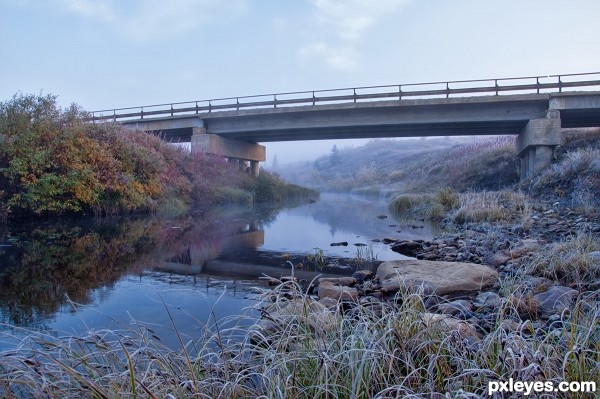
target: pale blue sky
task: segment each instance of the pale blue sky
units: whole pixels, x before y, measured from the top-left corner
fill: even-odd
[[[0,0],[0,102],[9,99],[17,92],[55,94],[63,106],[74,102],[89,110],[274,92],[431,81],[600,71],[600,1],[588,0],[270,0]],[[294,143],[292,152],[289,144],[268,144],[268,159],[278,152],[279,162],[315,157],[310,152],[328,152],[333,144],[326,142],[319,145]]]

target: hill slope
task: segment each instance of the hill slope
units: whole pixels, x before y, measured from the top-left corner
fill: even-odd
[[[364,193],[391,195],[398,192],[425,192],[444,187],[451,187],[457,190],[478,189],[498,189],[518,182],[518,160],[515,154],[513,137],[496,137],[480,139],[454,137],[450,138],[412,139],[402,140],[374,140],[361,147],[334,151],[330,155],[317,158],[312,165],[300,164],[292,164],[283,166],[276,171],[290,181],[326,191],[350,191]]]

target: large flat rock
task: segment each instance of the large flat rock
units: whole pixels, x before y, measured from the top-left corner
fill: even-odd
[[[422,285],[427,292],[444,295],[456,292],[463,292],[478,291],[495,283],[498,278],[498,274],[495,270],[488,266],[478,264],[459,262],[429,261],[422,260],[408,259],[404,260],[386,261],[379,265],[376,275],[379,279],[384,292],[396,292],[403,288],[414,288]]]

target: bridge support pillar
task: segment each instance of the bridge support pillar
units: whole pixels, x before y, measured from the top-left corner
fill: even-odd
[[[550,165],[554,157],[554,149],[561,144],[561,124],[559,111],[555,110],[548,110],[545,119],[536,119],[530,120],[520,133],[517,139],[517,152],[521,160],[521,179],[526,179],[531,178],[543,169]]]
[[[258,177],[259,173],[259,162],[257,161],[250,161],[250,172],[251,176],[256,177]]]
[[[191,151],[202,151],[208,154],[219,155],[231,159],[237,159],[240,163],[240,168],[247,168],[247,161],[250,161],[250,171],[253,176],[258,176],[259,166],[259,161],[266,161],[266,148],[259,144],[224,138],[214,134],[208,134],[205,127],[194,127],[191,140]]]

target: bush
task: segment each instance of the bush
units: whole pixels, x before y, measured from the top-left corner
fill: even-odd
[[[238,188],[230,187],[220,187],[215,190],[215,202],[221,204],[227,204],[231,203],[240,204],[252,204],[253,200],[253,197],[251,193]]]
[[[220,202],[252,203],[252,195],[259,202],[280,202],[283,198],[318,194],[293,185],[287,185],[277,176],[263,172],[256,181],[240,171],[223,158],[198,152],[190,153],[181,148],[170,145],[158,137],[111,123],[93,124],[86,121],[87,114],[74,105],[65,110],[59,109],[54,96],[17,95],[11,100],[0,104],[0,220],[10,216],[79,213],[112,214],[139,211],[158,211],[170,213],[180,213],[192,204]]]
[[[255,180],[250,188],[254,194],[254,200],[259,203],[266,202],[279,203],[285,200],[299,199],[304,198],[315,198],[319,196],[318,192],[292,184],[289,184],[284,181],[275,173],[271,173],[261,169],[259,176]]]

